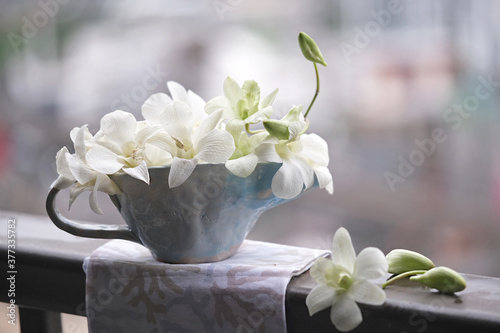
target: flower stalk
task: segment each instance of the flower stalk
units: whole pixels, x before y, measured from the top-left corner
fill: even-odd
[[[426,270],[412,270],[414,271],[410,271],[402,273],[391,278],[384,283],[382,285],[383,290],[384,289],[389,285],[395,282],[404,278],[419,274],[423,274],[427,272]]]
[[[304,118],[308,118],[307,117],[319,93],[320,89],[320,85],[319,74],[317,66],[317,62],[318,63],[326,67],[328,67],[321,52],[315,41],[309,36],[303,32],[301,32],[298,39],[301,50],[305,58],[313,63],[315,71],[316,79],[316,90],[312,100],[310,104],[305,113]]]
[[[312,100],[304,116],[306,119],[319,93],[320,89],[320,83],[318,70],[317,65],[315,62],[314,64],[316,79],[316,90]]]

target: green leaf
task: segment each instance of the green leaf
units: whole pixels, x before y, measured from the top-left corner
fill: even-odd
[[[300,32],[298,37],[299,45],[304,56],[308,60],[314,63],[318,63],[326,67],[327,65],[319,48],[313,39],[309,36],[303,32]]]

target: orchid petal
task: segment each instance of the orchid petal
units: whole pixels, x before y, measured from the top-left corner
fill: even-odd
[[[239,141],[243,133],[245,124],[243,120],[237,119],[232,119],[227,122],[227,123],[225,127],[225,130],[230,133],[233,137],[235,141]]]
[[[146,100],[142,106],[142,113],[143,117],[154,125],[159,124],[160,118],[160,114],[164,111],[166,106],[172,102],[172,100],[167,94],[163,93],[157,93],[152,95]]]
[[[84,162],[85,162],[86,147],[85,142],[85,130],[87,129],[87,125],[84,125],[77,131],[74,144],[75,148],[75,156],[79,161]]]
[[[222,116],[222,110],[219,110],[209,115],[200,125],[195,131],[193,137],[193,142],[197,142],[207,135],[209,132],[215,129]]]
[[[289,140],[292,140],[298,137],[304,130],[307,126],[307,123],[303,121],[293,121],[295,122],[291,122],[288,124],[289,136]]]
[[[226,168],[232,173],[237,176],[245,178],[249,176],[255,169],[257,165],[258,161],[258,157],[254,154],[250,154],[233,160],[228,160],[225,164]]]
[[[342,266],[351,272],[353,272],[356,256],[349,232],[345,228],[341,227],[336,232],[333,239],[332,248],[332,261],[336,264]]]
[[[312,168],[307,164],[307,162],[300,158],[296,158],[292,160],[297,166],[301,173],[303,182],[305,186],[305,189],[309,189],[314,183],[314,172]]]
[[[268,120],[272,114],[273,110],[271,106],[269,106],[256,112],[250,116],[245,119],[245,123],[248,124],[253,124],[257,123],[261,121]]]
[[[197,165],[198,161],[197,159],[185,159],[174,157],[170,169],[169,177],[168,179],[169,187],[172,188],[179,186],[185,182],[192,173]]]
[[[257,148],[255,148],[254,152],[259,158],[259,162],[269,162],[282,163],[282,159],[278,154],[276,151],[275,144],[273,143],[262,143],[264,144],[260,144]]]
[[[354,269],[353,273],[356,278],[367,279],[375,279],[380,277],[387,273],[388,269],[388,264],[386,259],[384,255],[380,249],[372,247],[369,247],[362,250],[359,254],[354,263]]]
[[[73,143],[75,143],[76,139],[76,137],[81,128],[77,127],[74,127],[70,132],[70,137]],[[89,141],[93,139],[93,137],[89,130],[87,125],[82,126],[85,127],[84,134],[84,141]]]
[[[156,145],[147,143],[145,146],[144,154],[146,159],[148,162],[148,166],[162,166],[171,164],[172,159],[172,155],[168,152],[166,150],[162,149],[157,146]]]
[[[362,315],[360,310],[358,306],[355,301],[350,298],[345,294],[340,297],[333,303],[330,314],[330,318],[332,322],[335,326],[337,330],[345,332],[353,329],[359,325],[362,321]]]
[[[306,304],[308,308],[309,314],[311,316],[331,306],[335,301],[338,297],[337,291],[325,285],[320,284],[312,289],[309,293],[306,298]]]
[[[319,186],[321,188],[326,188],[329,194],[333,194],[333,185],[332,176],[328,168],[326,167],[316,167],[315,169],[314,167],[314,172],[318,180]]]
[[[273,102],[279,90],[278,88],[277,88],[263,99],[260,103],[259,105],[259,109],[263,109],[271,105]]]
[[[162,128],[158,124],[154,125],[150,122],[147,120],[141,120],[143,121],[138,121],[136,122],[135,135],[137,141],[137,135],[138,133],[146,128],[152,128],[150,127],[157,128]]]
[[[82,185],[77,183],[74,187],[70,189],[70,195],[68,209],[69,210],[71,209],[72,205],[78,196],[85,191],[90,190],[92,190],[94,185]]]
[[[233,118],[234,114],[234,111],[232,110],[231,103],[225,96],[218,96],[208,101],[204,107],[204,109],[207,114],[210,114],[214,112],[219,110],[223,110],[223,118],[225,119],[229,119]]]
[[[317,282],[321,284],[328,284],[330,281],[326,277],[334,274],[330,274],[336,269],[336,265],[329,259],[323,257],[319,257],[314,263],[311,267],[310,272],[311,277]]]
[[[349,296],[355,301],[361,303],[372,305],[382,305],[385,301],[386,295],[383,289],[375,284],[371,282],[364,280],[360,280],[354,282],[349,289]]]
[[[333,181],[331,182],[325,187],[326,191],[330,194],[333,194],[334,192],[334,188]]]
[[[61,175],[59,175],[57,179],[50,185],[50,188],[56,188],[61,190],[69,187],[75,183],[75,180],[73,179],[68,178]]]
[[[295,104],[281,120],[284,121],[289,122],[293,122],[300,121],[304,122],[304,117],[301,112],[302,110],[302,105],[295,106]]]
[[[134,137],[136,128],[136,120],[133,114],[126,112],[118,110],[105,115],[101,120],[101,130],[109,141],[113,142],[116,146],[116,150],[113,149],[113,151],[117,152],[121,150],[121,146],[125,143],[132,141],[134,141]]]
[[[226,131],[230,132],[234,137],[239,138],[239,137],[245,126],[245,122],[241,119],[233,118],[228,121],[226,125]]]
[[[87,164],[89,167],[101,173],[108,174],[113,174],[120,170],[124,165],[124,164],[120,162],[117,154],[106,148],[99,145],[97,145],[88,151],[86,156]]]
[[[302,147],[301,155],[313,161],[320,166],[327,166],[329,163],[328,146],[325,140],[315,134],[310,134],[308,135],[304,135],[301,137]]]
[[[97,186],[97,190],[105,193],[109,195],[119,194],[122,192],[121,190],[116,184],[109,176],[104,174],[101,174],[97,177],[100,177]]]
[[[77,158],[73,155],[67,155],[67,159],[69,168],[76,181],[81,184],[85,184],[95,179],[97,175],[96,171],[93,170],[81,162],[77,160]]]
[[[207,116],[207,114],[204,109],[206,103],[205,102],[200,96],[190,90],[188,92],[188,100],[194,115],[195,115],[195,120],[198,125],[203,121],[204,121]]]
[[[180,102],[174,102],[167,106],[165,112],[162,113],[160,122],[169,135],[173,136],[179,140],[183,141],[191,138],[191,134],[193,126],[193,115],[188,105]]]
[[[195,151],[198,153],[194,156],[201,160],[211,163],[222,163],[228,160],[231,156],[235,150],[235,146],[234,141],[232,137],[227,131],[217,129],[212,131],[195,143]]]
[[[283,159],[283,164],[273,177],[272,182],[272,190],[275,196],[279,198],[290,199],[295,197],[301,193],[303,188],[303,180],[301,170],[289,159]]]
[[[257,147],[259,145],[268,137],[268,133],[266,132],[262,132],[255,134],[251,135],[248,139],[249,144],[253,147]]]
[[[235,105],[239,100],[243,98],[243,93],[241,87],[231,78],[229,77],[228,76],[224,82],[223,91],[224,89],[224,94],[230,101],[232,105]]]
[[[184,87],[178,83],[174,81],[170,81],[166,83],[168,84],[167,85],[173,100],[177,102],[181,102],[187,104],[189,104],[188,100],[188,96],[186,91]]]
[[[71,156],[71,155],[68,150],[67,147],[63,147],[57,152],[56,157],[56,169],[58,174],[66,178],[74,180],[74,176],[72,174],[68,164],[68,157],[66,156]]]
[[[148,168],[145,161],[142,161],[140,164],[135,167],[132,168],[126,167],[123,168],[123,171],[134,178],[138,179],[146,183],[147,184],[149,184],[150,180],[148,169]]]
[[[100,174],[99,174],[96,179],[95,184],[91,193],[89,197],[89,201],[91,209],[97,214],[102,215],[103,213],[98,203],[97,196],[97,192],[100,184],[103,180],[104,175]]]
[[[252,114],[256,111],[258,110],[258,105],[257,105],[260,99],[260,89],[257,82],[253,80],[245,80],[241,88],[243,96],[247,103],[247,105],[249,109],[250,114]]]
[[[264,132],[268,134],[267,135],[266,137],[263,141],[263,143],[267,143],[278,144],[280,140],[274,136],[270,135],[270,134],[266,132]]]
[[[146,126],[139,130],[135,136],[135,141],[139,147],[143,145],[150,139],[157,134],[163,130],[160,126]]]
[[[169,135],[165,132],[161,132],[147,140],[147,144],[150,144],[171,154],[175,154],[177,150],[177,147],[175,142],[170,135]]]

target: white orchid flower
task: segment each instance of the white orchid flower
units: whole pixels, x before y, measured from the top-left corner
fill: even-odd
[[[382,288],[368,280],[381,278],[388,270],[388,265],[384,255],[379,249],[370,247],[363,250],[356,256],[349,233],[345,228],[339,228],[333,237],[332,252],[332,260],[320,257],[313,265],[310,271],[311,277],[320,284],[312,289],[305,300],[311,316],[318,312],[331,306],[330,317],[332,322],[339,331],[348,331],[354,329],[362,322],[362,314],[356,302],[372,305],[380,305],[384,303],[386,296]]]
[[[169,184],[170,188],[180,186],[191,174],[199,162],[218,163],[225,163],[233,153],[235,149],[234,140],[229,132],[217,128],[222,116],[222,110],[215,112],[210,115],[196,127],[194,126],[195,118],[190,108],[187,104],[175,101],[166,106],[165,110],[159,115],[159,121],[166,133],[171,136],[175,143],[175,149],[171,152],[173,157],[169,177]]]
[[[143,181],[149,184],[149,173],[147,167],[154,165],[148,158],[146,151],[148,144],[155,146],[167,152],[171,153],[175,148],[175,142],[164,132],[160,126],[151,126],[147,121],[137,122],[133,114],[122,111],[115,111],[104,116],[101,120],[101,128],[94,138],[95,145],[89,149],[85,157],[87,165],[94,170],[101,173],[110,175],[122,171],[133,177]]]
[[[262,132],[250,136],[244,131],[235,136],[235,144],[236,148],[233,154],[225,164],[226,168],[235,175],[244,178],[249,176],[255,169],[259,162],[271,162],[269,156],[276,156],[274,145],[278,140],[269,136],[268,132]],[[277,162],[281,162],[278,158]]]
[[[275,147],[277,156],[268,156],[269,160],[275,162],[281,161],[283,164],[272,179],[272,191],[278,197],[288,199],[294,198],[301,193],[304,188],[308,190],[314,183],[314,175],[316,175],[320,188],[325,188],[331,195],[333,192],[333,183],[331,174],[327,167],[329,162],[328,147],[326,142],[322,138],[315,134],[303,134],[291,141],[281,140]]]
[[[93,138],[88,129],[86,124],[80,128],[75,128],[71,133],[71,137],[74,143],[75,149],[75,154],[70,154],[67,148],[63,147],[56,155],[56,163],[59,176],[53,186],[60,189],[66,188],[76,182],[75,186],[70,191],[69,209],[77,197],[84,191],[92,191],[89,198],[90,206],[95,213],[103,214],[97,202],[97,190],[111,195],[116,194],[121,192],[115,183],[105,174],[99,172],[89,167],[86,161],[86,156],[87,152],[93,145]]]
[[[155,125],[159,124],[160,114],[164,111],[167,106],[173,102],[181,102],[189,106],[193,114],[194,126],[197,127],[204,121],[207,116],[204,109],[205,101],[198,95],[190,90],[186,91],[184,87],[178,83],[170,80],[167,85],[172,97],[171,97],[164,93],[157,93],[152,95],[146,100],[142,106],[142,116],[151,123]]]
[[[271,105],[278,93],[277,89],[260,101],[260,89],[257,83],[252,80],[245,81],[241,88],[232,78],[227,77],[224,83],[224,96],[215,97],[205,105],[205,111],[209,114],[219,110],[223,110],[223,114],[222,118],[229,120],[228,124],[233,123],[229,126],[241,126],[242,128],[246,125],[254,124],[267,119],[271,116],[273,110]]]

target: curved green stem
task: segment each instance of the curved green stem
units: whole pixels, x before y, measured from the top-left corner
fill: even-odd
[[[258,130],[254,131],[250,130],[250,124],[245,124],[245,129],[247,133],[251,135],[256,134],[263,132],[265,131],[262,130]]]
[[[320,89],[319,73],[318,72],[317,64],[314,61],[314,65],[316,77],[316,85],[317,85],[315,93],[313,98],[304,116],[304,118],[306,118],[309,112],[317,97],[319,93]]]
[[[427,270],[412,270],[414,271],[410,271],[403,273],[402,273],[388,280],[383,284],[382,283],[382,288],[384,289],[390,284],[394,283],[394,282],[406,277],[413,276],[411,275],[423,274],[427,272]]]

